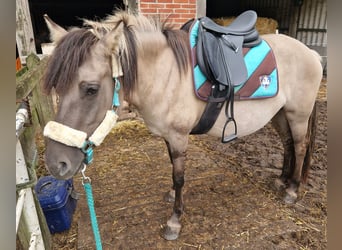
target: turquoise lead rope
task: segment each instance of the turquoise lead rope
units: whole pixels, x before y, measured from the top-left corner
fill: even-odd
[[[90,215],[91,223],[96,245],[96,250],[102,250],[102,246],[100,233],[97,220],[94,204],[93,193],[92,191],[91,180],[89,177],[85,176],[85,173],[87,165],[91,163],[93,158],[93,145],[91,142],[87,142],[83,147],[81,150],[85,155],[84,167],[81,171],[82,175],[82,184],[84,187],[86,193],[87,201],[88,206]],[[119,92],[121,85],[119,80],[116,76],[115,78],[113,78],[115,86],[114,87],[113,101],[112,102],[113,108],[116,107],[120,106],[119,97]]]
[[[102,246],[100,233],[97,221],[96,212],[95,213],[94,202],[92,192],[92,188],[90,183],[84,183],[84,188],[86,193],[88,206],[89,208],[90,215],[93,233],[94,235],[96,245],[96,249],[98,250],[102,250]]]
[[[86,193],[87,201],[88,206],[90,215],[91,223],[96,245],[96,250],[102,250],[102,245],[100,233],[97,220],[94,204],[93,194],[92,191],[91,180],[89,177],[85,176],[86,164],[84,164],[84,167],[82,171],[81,170],[82,176],[82,184],[84,187]]]

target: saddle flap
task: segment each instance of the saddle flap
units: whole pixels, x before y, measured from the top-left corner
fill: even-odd
[[[206,72],[208,78],[227,86],[231,85],[236,86],[241,84],[247,80],[247,71],[242,52],[243,37],[241,36],[226,35],[218,37],[212,33],[208,32],[204,32],[199,36],[198,47],[198,63],[201,69]]]

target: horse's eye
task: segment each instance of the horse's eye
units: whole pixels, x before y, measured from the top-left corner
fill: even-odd
[[[92,86],[86,89],[86,95],[90,95],[88,96],[95,95],[98,91],[98,87],[94,87]]]
[[[79,85],[80,89],[80,90],[83,96],[93,96],[97,94],[99,90],[100,86],[98,83],[94,82],[83,82]]]
[[[87,82],[89,83],[84,83],[80,85],[81,89],[83,92],[85,96],[92,96],[97,94],[99,89],[99,84],[93,83],[91,83]]]

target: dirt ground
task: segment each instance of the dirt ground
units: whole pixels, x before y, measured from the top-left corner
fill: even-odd
[[[286,205],[282,200],[283,194],[276,191],[273,184],[276,177],[280,174],[282,165],[282,146],[276,133],[270,125],[254,134],[227,144],[220,143],[219,139],[204,135],[198,136],[191,136],[187,156],[184,194],[185,210],[182,219],[183,228],[178,240],[169,242],[160,237],[161,228],[171,214],[173,204],[163,201],[163,195],[171,186],[171,166],[163,140],[151,134],[139,119],[122,121],[108,136],[100,147],[96,148],[94,163],[88,167],[87,175],[91,176],[96,210],[104,249],[327,249],[327,114],[326,81],[323,81],[318,99],[318,122],[313,166],[307,184],[302,185],[298,202],[294,205]],[[80,195],[70,230],[52,235],[54,249],[95,249],[84,192],[79,175],[74,180],[76,190]]]

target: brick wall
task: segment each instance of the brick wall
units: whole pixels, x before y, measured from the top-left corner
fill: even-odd
[[[161,20],[165,20],[168,16],[168,23],[173,24],[175,28],[179,28],[183,24],[190,19],[196,17],[196,0],[139,0],[139,11],[145,15],[153,16],[154,15],[160,16]]]

